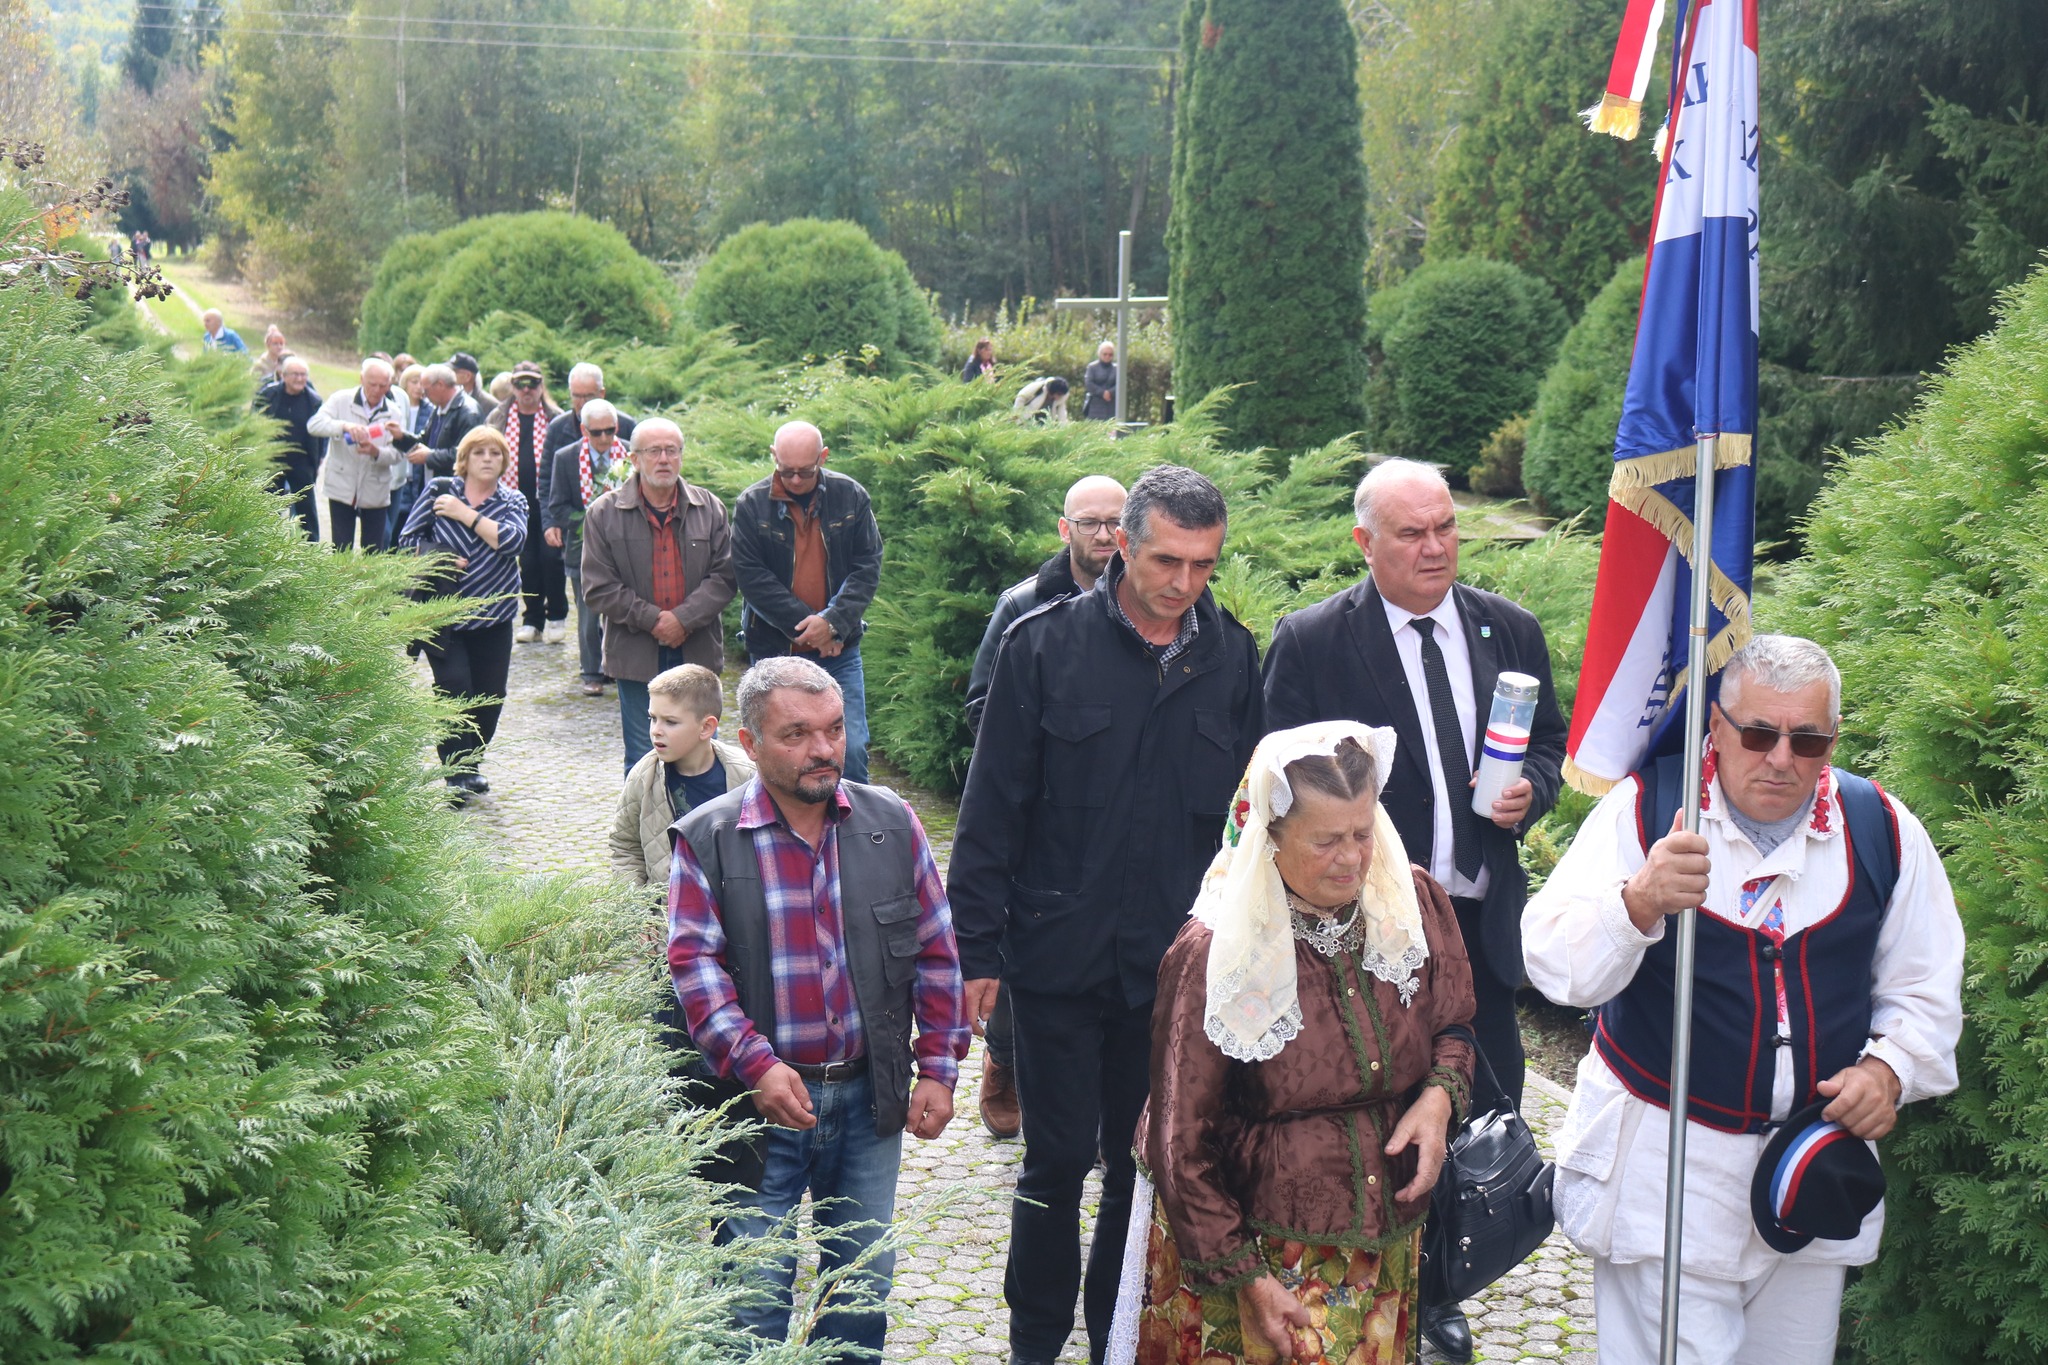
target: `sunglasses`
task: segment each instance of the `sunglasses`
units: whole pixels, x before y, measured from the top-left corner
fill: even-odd
[[[1766,725],[1741,723],[1723,713],[1723,718],[1739,732],[1743,749],[1751,752],[1767,753],[1775,749],[1781,739],[1788,741],[1793,755],[1809,759],[1824,756],[1836,738],[1836,731],[1780,730]]]
[[[616,425],[605,427],[591,427],[585,428],[585,435],[593,437],[607,437],[615,435],[617,431]]]
[[[540,380],[529,377],[514,380],[512,386],[519,390],[530,390],[540,387]]]

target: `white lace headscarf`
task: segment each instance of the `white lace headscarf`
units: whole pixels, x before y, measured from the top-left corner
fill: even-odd
[[[1294,940],[1286,890],[1276,864],[1271,826],[1292,808],[1295,796],[1284,773],[1288,765],[1304,757],[1333,755],[1342,740],[1354,740],[1375,759],[1376,798],[1391,768],[1396,742],[1394,731],[1340,720],[1303,726],[1268,735],[1257,747],[1233,804],[1223,844],[1206,873],[1192,914],[1212,931],[1206,978],[1205,1033],[1227,1056],[1244,1061],[1269,1060],[1300,1032],[1302,1018],[1298,1000]],[[1364,919],[1363,968],[1397,988],[1404,1007],[1412,1000],[1427,950],[1419,906],[1404,846],[1382,807],[1374,815],[1374,851],[1358,900]]]

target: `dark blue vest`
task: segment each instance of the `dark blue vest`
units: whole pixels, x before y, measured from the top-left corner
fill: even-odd
[[[1764,934],[1705,911],[1698,911],[1689,1119],[1731,1133],[1760,1133],[1770,1121],[1776,1046],[1790,1044],[1794,1068],[1794,1110],[1818,1097],[1816,1084],[1855,1062],[1870,1034],[1872,972],[1877,942],[1899,873],[1897,820],[1878,785],[1837,768],[1832,775],[1843,815],[1850,884],[1841,904],[1824,920],[1787,937],[1781,949]],[[1664,1109],[1669,1106],[1676,934],[1670,931],[1648,951],[1630,985],[1598,1010],[1593,1046],[1630,1092]],[[1645,848],[1670,825],[1681,798],[1682,764],[1673,756],[1638,774],[1637,833]],[[1783,969],[1791,1037],[1781,1040],[1777,1028],[1776,973]]]

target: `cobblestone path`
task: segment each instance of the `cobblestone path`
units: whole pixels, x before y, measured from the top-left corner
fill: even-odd
[[[975,1107],[982,1053],[978,1042],[963,1068],[955,1119],[941,1139],[926,1143],[907,1138],[898,1211],[909,1217],[934,1199],[943,1205],[917,1248],[898,1259],[888,1360],[1005,1365],[1007,1318],[1001,1295],[1010,1200],[1022,1142],[993,1140],[980,1125]],[[568,645],[516,645],[504,721],[483,769],[495,789],[469,809],[476,827],[527,870],[604,870],[606,836],[621,780],[622,752],[616,695],[588,699],[578,691],[573,630]],[[1595,1365],[1590,1262],[1555,1234],[1536,1256],[1468,1307],[1481,1361],[1555,1360]],[[1524,1108],[1544,1141],[1564,1115],[1564,1092],[1532,1073]],[[905,790],[929,830],[942,866],[951,850],[951,804]],[[1086,1361],[1085,1335],[1077,1330],[1061,1360]],[[1092,1179],[1084,1201],[1091,1219],[1096,1191]]]

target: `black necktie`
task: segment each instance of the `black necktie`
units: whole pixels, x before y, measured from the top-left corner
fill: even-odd
[[[1435,621],[1425,616],[1416,616],[1409,622],[1420,637],[1421,656],[1450,809],[1455,868],[1466,880],[1476,880],[1482,866],[1476,818],[1471,809],[1468,785],[1471,777],[1467,747],[1442,651],[1434,638]]]

